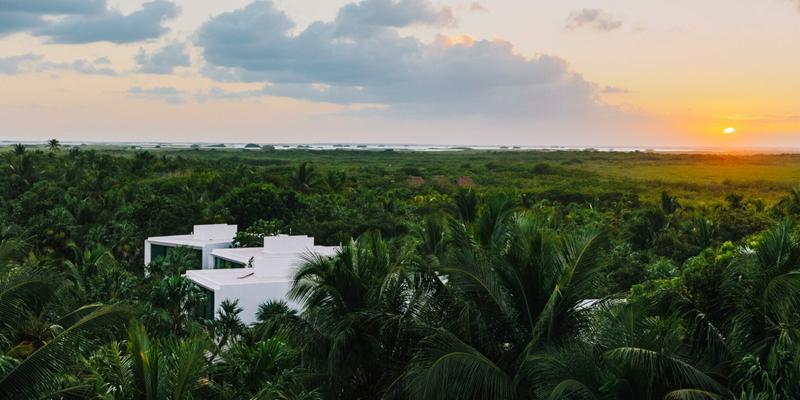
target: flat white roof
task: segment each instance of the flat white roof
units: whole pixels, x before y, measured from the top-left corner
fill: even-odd
[[[274,253],[268,252],[262,247],[253,247],[249,248],[227,248],[213,249],[211,253],[214,256],[230,261],[240,263],[246,265],[250,259],[267,254],[276,254]],[[314,246],[305,250],[295,253],[299,263],[302,256],[316,254],[327,256],[334,255],[336,251],[340,247],[332,246]]]
[[[199,249],[210,244],[228,244],[233,241],[230,239],[208,239],[210,240],[197,239],[191,234],[186,235],[179,235],[165,236],[151,237],[146,240],[154,244],[168,246],[185,246]]]
[[[202,248],[208,245],[229,245],[233,240],[237,232],[237,226],[225,224],[206,224],[204,225],[193,225],[193,233],[187,234],[151,237],[146,240],[152,243],[168,246],[186,246],[196,248]]]
[[[185,274],[186,278],[208,289],[217,290],[224,286],[241,285],[247,285],[271,283],[283,283],[290,282],[291,278],[273,277],[259,277],[254,274],[254,269],[250,268],[233,268],[229,269],[187,270]]]
[[[264,254],[262,247],[249,247],[247,248],[233,248],[213,249],[211,252],[212,255],[230,261],[240,263],[246,265],[251,258]]]

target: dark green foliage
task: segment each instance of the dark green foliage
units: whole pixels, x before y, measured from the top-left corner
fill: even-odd
[[[269,184],[250,184],[243,187],[235,188],[223,196],[221,203],[230,214],[234,222],[242,228],[248,227],[260,219],[277,219],[284,216],[286,206],[281,195],[275,187]]]
[[[605,266],[608,282],[611,286],[611,292],[619,292],[628,290],[633,285],[644,281],[646,274],[645,266],[647,259],[645,253],[638,251],[634,251],[628,243],[624,242],[613,247],[606,257]]]
[[[316,171],[314,167],[308,162],[304,162],[298,166],[296,171],[292,179],[292,184],[295,190],[302,192],[305,192],[311,189],[311,187],[314,183],[316,176]]]
[[[50,152],[57,152],[61,150],[61,144],[59,140],[57,139],[50,139],[48,142],[48,148]]]
[[[258,247],[263,245],[264,241],[264,237],[275,235],[281,233],[280,224],[276,221],[260,219],[245,229],[239,229],[234,239],[233,247]]]
[[[666,192],[661,192],[661,207],[662,211],[666,214],[673,214],[678,211],[681,207],[678,201],[675,197],[671,196]]]
[[[531,173],[535,174],[536,175],[546,175],[555,173],[555,169],[550,165],[545,163],[538,163],[531,168]]]
[[[0,154],[0,360],[0,398],[229,399],[528,399],[785,399],[800,398],[800,231],[793,222],[800,212],[795,182],[720,179],[715,183],[674,176],[636,176],[638,170],[684,163],[781,165],[795,160],[793,156],[754,156],[753,160],[726,156],[577,152],[487,152],[439,153],[286,150],[246,151],[232,149],[139,151],[72,147],[62,152],[57,141],[43,147],[18,145]],[[320,244],[344,245],[335,257],[309,257],[297,272],[290,299],[300,310],[278,301],[264,302],[252,327],[242,324],[239,304],[226,299],[212,321],[199,312],[207,308],[205,293],[180,275],[199,264],[198,252],[180,248],[153,262],[144,275],[142,245],[146,236],[188,233],[194,223],[237,223],[236,246],[261,246],[264,236],[279,233],[309,234]],[[411,184],[409,176],[424,177],[426,184]]]
[[[467,190],[459,190],[454,197],[455,204],[458,211],[458,215],[461,220],[465,222],[473,222],[477,216],[478,200],[476,193],[473,190],[469,189]]]

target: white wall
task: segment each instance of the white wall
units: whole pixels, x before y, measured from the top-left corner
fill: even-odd
[[[269,300],[284,300],[292,309],[299,309],[298,304],[288,301],[287,296],[288,291],[291,285],[290,281],[279,282],[244,284],[231,285],[222,287],[214,293],[215,311],[214,319],[218,317],[218,312],[221,308],[221,304],[226,298],[232,300],[239,300],[238,304],[243,310],[240,316],[241,320],[246,324],[250,324],[256,322],[256,314],[260,305]]]
[[[144,266],[146,267],[150,264],[152,255],[151,254],[152,250],[151,248],[151,244],[149,240],[145,240],[144,245]]]
[[[214,269],[214,257],[212,254],[212,250],[215,249],[228,248],[232,245],[229,243],[216,243],[212,244],[207,244],[202,247],[202,269]]]
[[[291,279],[296,269],[302,263],[301,254],[293,253],[284,253],[274,254],[266,253],[255,257],[254,256],[253,271],[257,277],[271,277]]]
[[[312,237],[300,235],[277,235],[275,236],[268,236],[264,237],[264,252],[273,253],[302,253],[314,247],[314,238]]]
[[[207,224],[205,225],[194,225],[193,230],[193,238],[199,240],[230,240],[232,241],[237,232],[237,225],[219,224]]]

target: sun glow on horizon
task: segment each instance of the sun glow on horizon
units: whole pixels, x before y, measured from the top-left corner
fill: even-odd
[[[725,134],[728,135],[732,135],[736,133],[736,129],[732,127],[728,127],[723,130],[724,135]]]

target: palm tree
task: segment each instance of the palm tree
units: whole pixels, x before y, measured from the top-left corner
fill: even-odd
[[[297,272],[289,296],[304,306],[299,315],[278,304],[265,305],[260,313],[261,318],[266,320],[261,329],[268,332],[277,322],[289,330],[287,337],[300,348],[305,365],[324,374],[327,382],[326,387],[331,396],[345,398],[366,398],[379,396],[401,372],[413,342],[408,333],[413,327],[412,310],[416,303],[412,298],[413,278],[402,258],[392,254],[388,246],[377,233],[365,233],[358,240],[343,246],[334,257],[309,256]]]
[[[221,350],[227,346],[230,342],[244,331],[245,326],[238,315],[244,310],[238,306],[238,300],[234,300],[224,299],[220,305],[220,309],[217,313],[217,318],[212,321],[210,325],[213,329],[213,333],[216,340],[215,347],[208,359],[213,360]]]
[[[51,153],[53,153],[57,152],[61,150],[61,144],[58,139],[53,138],[48,141],[48,148]]]
[[[159,326],[169,330],[176,335],[180,335],[190,329],[193,322],[191,317],[200,309],[207,300],[203,291],[195,284],[181,276],[186,270],[197,264],[197,253],[185,248],[178,248],[169,252],[167,256],[154,261],[148,265],[148,273],[143,283],[149,287],[145,304],[148,311],[144,316],[150,326]]]
[[[81,249],[74,243],[69,243],[67,249],[72,251],[72,256],[63,262],[66,269],[64,289],[70,294],[65,302],[72,304],[84,304],[88,302],[97,302],[101,301],[110,302],[127,300],[133,295],[135,279],[132,274],[125,270],[109,250],[99,245],[91,248]]]
[[[295,190],[303,192],[308,191],[313,183],[315,176],[315,169],[309,162],[304,162],[299,165],[292,179],[292,183]]]
[[[136,399],[159,400],[164,398],[179,400],[195,398],[197,392],[208,387],[211,383],[204,378],[207,368],[207,362],[205,356],[211,345],[209,338],[202,335],[181,339],[152,340],[146,330],[137,320],[129,326],[127,340],[122,344],[114,341],[100,350],[90,367],[93,381],[100,384],[92,390],[99,395],[108,393],[119,399]]]
[[[279,399],[319,399],[319,392],[305,389],[305,382],[310,374],[299,366],[299,354],[297,350],[291,347],[282,339],[275,337],[266,337],[254,342],[242,340],[234,342],[220,354],[220,360],[212,366],[212,379],[224,385],[231,385],[232,391],[243,394],[240,398]]]
[[[763,233],[753,249],[745,248],[732,266],[725,285],[734,311],[728,325],[728,344],[741,360],[750,354],[763,361],[766,372],[776,381],[781,382],[786,396],[793,397],[800,395],[800,388],[787,382],[796,382],[800,377],[800,301],[800,240],[791,222],[786,220],[770,231]]]
[[[685,315],[677,313],[666,316],[654,316],[651,311],[638,305],[620,303],[600,310],[592,330],[594,345],[604,353],[606,366],[615,373],[618,387],[624,387],[636,397],[649,397],[682,398],[681,393],[694,393],[697,398],[708,398],[731,397],[731,393],[718,378],[718,367],[709,353],[712,349],[709,344],[699,340],[686,340],[686,335],[697,335],[704,332],[687,324]]]
[[[125,324],[133,316],[133,309],[120,305],[102,306],[98,304],[81,308],[57,321],[64,329],[48,341],[21,360],[14,360],[12,368],[5,370],[0,378],[0,398],[7,399],[36,398],[45,398],[55,393],[69,369],[76,364],[80,355],[88,353],[94,347],[93,340],[107,337],[112,330]]]
[[[713,221],[702,214],[697,214],[691,221],[691,231],[696,239],[698,240],[698,244],[705,247],[709,245],[715,237],[717,228]]]
[[[791,189],[788,195],[779,201],[778,206],[782,206],[784,209],[786,214],[790,216],[800,214],[800,188],[796,187]]]
[[[478,197],[472,189],[460,189],[453,198],[457,209],[459,218],[466,223],[473,222],[476,218],[478,206]]]
[[[662,211],[666,214],[673,214],[681,208],[681,206],[676,197],[670,195],[665,191],[661,191],[661,207]]]
[[[23,151],[9,163],[8,167],[15,178],[25,187],[32,185],[37,175],[37,172],[34,163],[34,159],[31,153],[24,152],[24,145],[23,147]]]
[[[471,232],[462,224],[452,224],[452,249],[437,271],[447,280],[444,296],[450,299],[441,309],[442,314],[433,320],[444,322],[429,327],[427,335],[411,362],[404,378],[404,389],[415,398],[481,398],[510,399],[527,397],[531,381],[525,376],[526,359],[544,347],[563,344],[577,335],[582,319],[581,302],[589,297],[599,271],[598,256],[603,244],[603,236],[597,231],[560,236],[527,214],[510,214],[507,203],[500,198],[482,211],[475,223],[476,229]]]
[[[759,236],[753,248],[741,248],[732,265],[726,265],[720,283],[722,293],[714,304],[699,304],[679,292],[669,308],[676,314],[661,315],[640,305],[620,304],[602,309],[595,314],[589,328],[582,336],[583,351],[604,356],[581,361],[581,367],[569,363],[575,354],[550,351],[529,359],[531,371],[539,395],[569,394],[581,398],[598,398],[609,394],[609,388],[614,388],[616,396],[640,398],[731,398],[733,393],[742,393],[742,399],[772,392],[774,398],[796,398],[800,391],[795,383],[800,377],[800,351],[797,345],[800,335],[798,306],[800,301],[800,241],[791,223],[786,221]],[[714,310],[702,310],[710,305]]]
[[[109,338],[135,314],[129,306],[92,304],[66,310],[62,292],[63,276],[55,271],[44,269],[31,260],[26,261],[26,265],[20,266],[13,263],[16,252],[25,245],[7,240],[0,245],[2,261],[0,265],[0,336],[0,392],[0,399],[35,398],[49,397],[59,390],[81,357],[86,355],[96,346],[98,339]]]
[[[347,180],[347,175],[345,171],[341,170],[328,170],[325,175],[325,182],[328,188],[333,191],[341,191],[345,187]]]
[[[20,156],[24,154],[26,150],[26,146],[20,143],[13,145],[13,151],[15,156]]]

